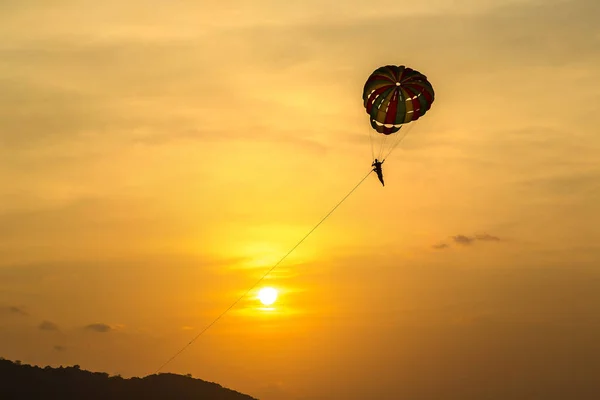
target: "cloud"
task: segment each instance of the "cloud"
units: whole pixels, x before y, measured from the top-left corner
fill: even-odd
[[[48,321],[44,321],[37,327],[41,330],[46,331],[57,331],[59,330],[58,325],[55,324],[55,323]]]
[[[0,50],[9,71],[20,71],[16,79],[8,79],[0,84],[7,100],[0,111],[1,141],[12,146],[46,146],[48,141],[70,142],[76,138],[90,138],[95,131],[102,138],[112,135],[120,139],[124,132],[137,132],[135,138],[160,141],[196,137],[206,140],[235,134],[236,130],[223,126],[221,115],[215,111],[248,110],[238,126],[246,138],[249,119],[268,124],[279,114],[270,110],[267,120],[257,111],[282,105],[280,83],[292,84],[294,80],[283,74],[288,67],[324,62],[332,73],[353,73],[362,80],[379,51],[384,58],[400,48],[421,53],[435,62],[449,53],[463,52],[457,56],[461,63],[485,63],[486,69],[501,62],[514,62],[517,56],[538,58],[545,64],[595,54],[596,4],[580,0],[575,4],[547,7],[515,5],[486,13],[466,14],[426,13],[403,19],[406,31],[421,31],[423,26],[443,27],[444,36],[435,29],[425,32],[419,41],[397,43],[397,17],[406,13],[406,6],[397,4],[392,8],[359,18],[340,18],[332,25],[332,16],[312,15],[301,24],[290,24],[306,7],[288,14],[288,23],[256,25],[254,13],[248,13],[236,29],[208,29],[199,41],[196,34],[185,35],[186,39],[162,41],[153,36],[143,41],[133,30],[129,38],[121,37],[122,29],[111,24],[98,26],[95,19],[74,26],[71,19],[68,25],[79,34],[44,40],[25,40]],[[160,32],[182,33],[181,19],[189,18],[190,12],[174,8],[169,11],[179,23],[165,26]],[[240,64],[248,67],[249,78],[239,82],[227,80],[229,72],[238,70]],[[254,93],[276,87],[271,94],[275,101],[259,102]],[[32,32],[16,19],[13,23],[18,38],[25,38]],[[172,113],[166,103],[191,107],[194,113]],[[62,72],[70,78],[63,85],[43,84]],[[314,80],[308,71],[294,71],[292,77]],[[473,58],[467,55],[488,52],[494,48],[493,56]],[[102,40],[91,40],[84,33],[89,31],[102,35]],[[131,65],[131,56],[145,66],[142,70]],[[83,9],[70,9],[84,20],[87,16]],[[130,99],[142,95],[144,100],[131,107]],[[360,10],[365,6],[357,2],[349,9]],[[359,60],[370,60],[361,66],[351,69]],[[566,16],[579,23],[566,25]],[[264,140],[264,129],[254,137]],[[193,127],[207,126],[200,134]],[[57,24],[53,24],[48,30],[55,33]],[[537,51],[531,51],[531,42],[535,42]],[[199,57],[198,54],[213,54],[213,57]],[[560,33],[554,26],[564,26]],[[198,25],[196,19],[188,28]],[[42,68],[27,68],[37,64]],[[211,93],[203,97],[197,93]],[[282,125],[277,122],[277,133]],[[219,132],[213,135],[211,127]]]
[[[53,346],[53,349],[58,352],[64,352],[68,349],[64,346],[58,345],[54,345],[56,346]]]
[[[468,236],[460,234],[453,236],[452,238],[455,243],[463,245],[469,245],[477,241],[493,241],[497,242],[502,240],[499,237],[491,235],[487,233],[482,234],[477,234],[473,236]]]
[[[458,244],[463,245],[470,245],[474,240],[474,238],[465,236],[466,235],[460,235],[460,234],[452,237],[453,241]]]
[[[12,315],[29,316],[29,314],[24,310],[23,309],[16,306],[8,306],[6,307],[0,307],[0,312],[3,313],[7,313]]]
[[[484,241],[500,241],[501,239],[497,237],[486,233],[487,234],[481,234],[477,235],[476,234],[474,238],[477,240]]]
[[[88,330],[100,333],[106,333],[111,331],[115,329],[108,325],[103,323],[95,323],[86,326],[85,329]]]
[[[473,245],[476,241],[493,242],[499,242],[503,240],[496,236],[486,233],[481,234],[477,234],[469,236],[462,234],[458,234],[450,237],[455,244],[463,246],[468,246]],[[431,246],[437,250],[441,250],[446,249],[450,247],[450,245],[442,242]]]

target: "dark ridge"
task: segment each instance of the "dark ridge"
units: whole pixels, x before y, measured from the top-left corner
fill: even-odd
[[[141,378],[136,377],[125,379],[119,376],[111,376],[107,373],[81,370],[79,366],[53,368],[49,366],[42,368],[0,358],[0,399],[5,400],[20,399],[54,399],[58,400],[81,399],[91,400],[102,399],[120,400],[147,399],[198,400],[202,399],[219,400],[258,400],[250,396],[225,388],[218,384],[194,378],[189,375],[180,375],[167,373],[151,375]]]

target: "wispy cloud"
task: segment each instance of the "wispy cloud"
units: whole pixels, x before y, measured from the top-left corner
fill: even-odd
[[[457,234],[450,237],[453,243],[460,246],[469,246],[474,245],[476,241],[489,242],[499,242],[503,240],[500,237],[485,233],[468,236],[464,234]],[[442,250],[450,248],[450,244],[443,242],[435,244],[431,247],[436,250]]]
[[[484,234],[479,234],[474,236],[475,240],[484,241],[498,241],[502,240],[498,237],[486,233]]]
[[[29,316],[29,314],[22,308],[15,306],[8,306],[4,307],[0,307],[0,313],[23,316]]]
[[[459,234],[452,237],[452,238],[455,244],[456,243],[462,245],[469,245],[475,240],[474,238]]]
[[[106,333],[111,331],[115,329],[109,325],[102,323],[95,323],[86,326],[85,329],[91,331],[101,333]]]
[[[58,325],[50,321],[43,321],[38,327],[40,330],[45,331],[57,331],[59,330]]]

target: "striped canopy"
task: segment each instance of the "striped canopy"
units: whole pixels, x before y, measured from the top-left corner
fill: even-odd
[[[434,90],[426,76],[413,69],[403,66],[388,65],[379,68],[372,73],[366,82],[363,91],[363,99],[366,112],[370,115],[371,125],[377,132],[388,135],[399,131],[402,125],[416,120],[425,114],[430,108],[434,100]]]

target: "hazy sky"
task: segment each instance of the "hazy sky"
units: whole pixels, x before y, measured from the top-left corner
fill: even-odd
[[[362,106],[362,86],[371,72],[383,64],[405,64],[426,74],[436,90],[436,101],[384,165],[385,188],[372,176],[264,282],[281,290],[274,311],[262,310],[253,293],[163,370],[193,375],[265,399],[535,399],[596,399],[600,390],[600,187],[600,1],[464,0],[392,1],[270,0],[208,2],[187,0],[81,1],[1,0],[0,9],[0,356],[38,365],[69,365],[126,376],[150,375],[260,277],[368,172],[371,161],[368,118]]]

